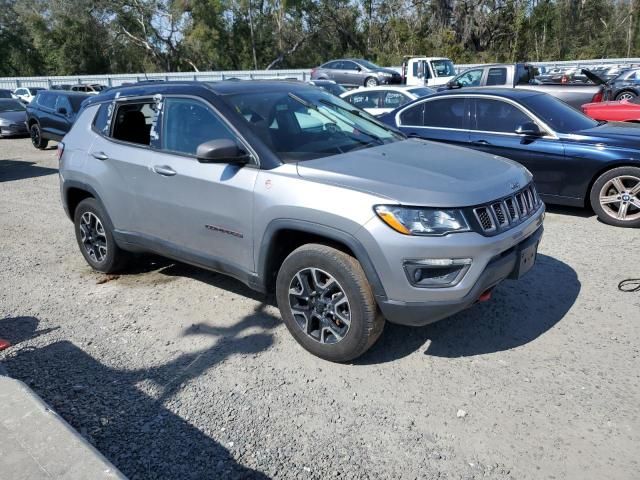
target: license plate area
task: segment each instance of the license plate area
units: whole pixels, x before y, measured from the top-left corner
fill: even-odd
[[[523,276],[534,266],[537,254],[538,242],[519,250],[515,268],[513,274],[512,272],[511,278],[515,278],[517,279]]]

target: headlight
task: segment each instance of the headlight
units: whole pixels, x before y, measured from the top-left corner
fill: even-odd
[[[461,211],[454,209],[440,209],[384,205],[379,205],[373,208],[377,215],[389,226],[400,233],[407,235],[429,236],[442,235],[449,233],[469,231],[470,229]]]
[[[5,119],[0,118],[0,126],[8,126],[10,125],[10,121]]]
[[[391,73],[385,72],[381,72],[380,75],[386,77],[391,77],[394,75]]]

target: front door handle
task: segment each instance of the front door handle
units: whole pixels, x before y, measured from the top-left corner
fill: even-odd
[[[476,145],[485,146],[490,145],[490,142],[489,142],[485,140],[477,140],[472,142],[472,144]]]
[[[101,151],[97,152],[93,152],[91,155],[95,158],[103,161],[109,159],[108,155]]]
[[[158,174],[165,176],[172,176],[176,175],[176,171],[171,168],[170,166],[162,165],[157,165],[153,167],[153,171]]]

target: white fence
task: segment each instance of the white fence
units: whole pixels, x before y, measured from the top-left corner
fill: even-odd
[[[243,79],[294,79],[304,81],[309,80],[311,69],[292,69],[288,70],[231,71],[217,72],[196,72],[117,74],[97,75],[58,76],[38,77],[0,77],[0,88],[13,89],[20,87],[42,87],[47,88],[59,84],[96,83],[111,86],[118,86],[124,83],[133,83],[143,80],[204,81],[216,81],[234,78]],[[543,65],[549,67],[591,67],[605,65],[629,65],[640,66],[640,58],[616,58],[614,59],[601,59],[574,61],[540,62],[529,62],[535,65]],[[481,64],[459,64],[455,66],[458,72]]]

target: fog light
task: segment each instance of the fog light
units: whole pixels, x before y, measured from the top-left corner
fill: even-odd
[[[414,286],[418,287],[433,288],[452,287],[459,283],[462,279],[472,263],[471,259],[466,258],[464,259],[427,259],[407,260],[404,264],[404,268],[409,282]]]

